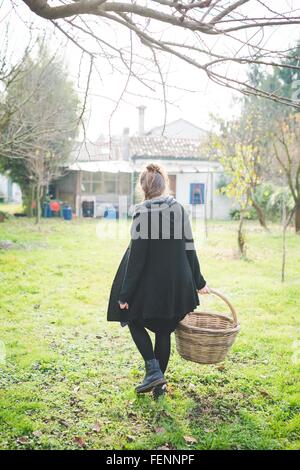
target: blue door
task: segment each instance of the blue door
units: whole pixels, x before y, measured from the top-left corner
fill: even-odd
[[[203,183],[191,183],[190,186],[190,204],[195,205],[200,204],[204,204],[205,202],[205,184]]]

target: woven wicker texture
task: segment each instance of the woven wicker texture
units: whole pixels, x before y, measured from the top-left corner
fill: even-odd
[[[240,329],[240,325],[238,323],[236,311],[230,302],[224,295],[211,288],[211,293],[221,298],[228,306],[232,315],[232,319],[227,316],[216,313],[202,312],[190,312],[179,325],[175,332],[176,346],[179,354],[185,359],[193,362],[205,364],[211,364],[218,363],[224,360],[232,345]]]

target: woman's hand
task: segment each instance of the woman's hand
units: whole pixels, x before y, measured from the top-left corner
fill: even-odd
[[[209,286],[205,285],[202,289],[198,290],[198,293],[202,295],[203,294],[210,294],[211,292]]]
[[[119,305],[122,310],[124,309],[128,309],[129,307],[128,303],[123,303],[119,302]]]

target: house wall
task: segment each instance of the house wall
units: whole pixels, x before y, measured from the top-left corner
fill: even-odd
[[[172,186],[171,190],[176,186],[176,199],[185,206],[190,206],[190,184],[195,183],[203,183],[205,186],[205,205],[199,204],[193,206],[193,214],[195,217],[204,218],[206,210],[206,218],[224,219],[228,219],[230,210],[233,204],[232,200],[223,195],[217,195],[217,188],[218,182],[223,174],[223,167],[217,162],[193,160],[184,159],[184,160],[175,159],[171,160],[168,159],[161,162],[170,176],[176,175],[176,184],[172,180]],[[138,159],[136,162],[137,175],[141,169],[150,159]]]
[[[0,201],[3,200],[6,202],[19,203],[23,202],[22,201],[22,193],[20,188],[18,184],[14,183],[11,182],[10,178],[5,175],[0,174]]]
[[[218,181],[222,173],[213,172],[205,172],[199,173],[181,173],[177,174],[176,191],[176,199],[185,206],[190,206],[190,185],[193,183],[203,183],[205,186],[205,204],[197,205],[194,213],[196,217],[204,218],[206,209],[206,218],[229,219],[229,213],[232,203],[230,199],[223,195],[218,195],[216,192]]]
[[[3,176],[5,175],[0,175],[0,199],[6,202],[7,198],[7,177]]]
[[[218,219],[229,219],[230,217],[230,210],[233,206],[234,204],[233,200],[222,194],[222,195],[218,194],[217,190],[217,186],[218,182],[222,176],[222,172],[218,173],[214,173],[213,183],[214,188],[213,195],[213,217],[211,218]]]
[[[193,183],[204,183],[205,187],[205,200],[206,204],[202,204],[197,206],[197,216],[203,218],[205,214],[205,210],[207,211],[206,214],[209,219],[211,216],[211,205],[210,207],[211,199],[211,175],[208,173],[185,173],[177,174],[176,191],[176,199],[182,204],[186,207],[190,205],[190,185]]]
[[[120,196],[127,197],[128,207],[132,203],[138,202],[138,198],[135,193],[136,182],[140,170],[139,166],[144,162],[140,162],[132,182],[132,175],[128,173],[117,173],[72,171],[60,179],[56,183],[57,193],[57,197],[70,205],[77,216],[81,216],[82,201],[94,201],[95,205],[95,216],[102,217],[107,206],[118,205]],[[219,195],[216,190],[218,182],[222,175],[222,167],[214,163],[204,162],[197,162],[197,167],[195,162],[172,162],[167,161],[163,163],[170,175],[176,176],[176,185],[173,178],[173,188],[176,188],[176,199],[185,206],[190,206],[190,183],[203,183],[205,186],[205,205],[199,204],[193,206],[193,215],[197,217],[204,218],[206,213],[206,218],[228,219],[230,209],[233,205],[232,200],[223,195]]]
[[[164,136],[169,137],[178,138],[199,139],[203,139],[207,136],[207,132],[203,130],[189,122],[182,119],[178,120],[170,123],[165,126],[165,128],[162,126],[156,127],[149,131],[147,135],[155,135],[159,136],[162,135],[162,130]]]

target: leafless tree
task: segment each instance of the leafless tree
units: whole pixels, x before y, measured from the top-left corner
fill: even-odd
[[[277,128],[271,137],[273,145],[274,154],[275,158],[278,163],[278,168],[281,174],[286,180],[294,202],[295,222],[295,229],[297,234],[300,234],[300,117],[298,113],[286,118],[282,121],[278,123]]]
[[[2,138],[2,131],[6,128],[9,121],[15,112],[16,113],[22,106],[31,97],[25,96],[17,103],[13,106],[9,106],[5,99],[6,96],[10,88],[28,72],[23,70],[23,62],[27,60],[35,45],[35,41],[30,40],[26,46],[21,60],[15,61],[10,60],[8,49],[8,30],[7,27],[0,46],[0,147],[3,151],[4,142]]]
[[[69,82],[61,60],[55,53],[50,54],[43,40],[38,40],[37,49],[34,60],[28,51],[16,65],[8,65],[6,74],[1,73],[2,89],[0,111],[0,167],[9,173],[15,181],[21,185],[23,195],[27,196],[29,201],[35,199],[37,222],[39,222],[41,211],[40,203],[45,189],[51,181],[62,174],[63,168],[72,147],[72,142],[77,132],[78,118],[77,114],[78,98],[73,89],[73,84]],[[5,70],[6,58],[2,57],[0,61],[0,70]]]

